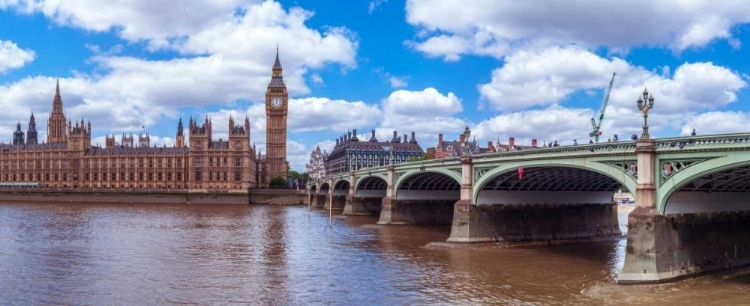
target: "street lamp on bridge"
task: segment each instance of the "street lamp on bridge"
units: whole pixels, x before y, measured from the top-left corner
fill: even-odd
[[[648,116],[648,111],[653,108],[654,100],[653,96],[649,94],[645,88],[644,89],[643,96],[638,98],[637,102],[638,108],[643,112],[644,122],[643,130],[642,132],[641,139],[646,139],[650,138],[649,136],[647,120]]]

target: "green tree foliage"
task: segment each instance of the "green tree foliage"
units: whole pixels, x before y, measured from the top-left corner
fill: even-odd
[[[272,188],[283,188],[288,187],[288,184],[286,179],[282,177],[279,176],[272,179],[269,183],[269,187]]]
[[[411,162],[418,161],[428,160],[429,159],[427,154],[424,154],[418,157],[411,157],[407,159],[407,162]]]

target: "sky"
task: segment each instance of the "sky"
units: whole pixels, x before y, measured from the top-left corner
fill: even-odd
[[[616,134],[622,139],[640,131],[644,120],[635,102],[646,87],[656,100],[648,118],[652,138],[688,135],[694,127],[699,135],[750,131],[750,7],[745,0],[582,1],[422,0],[307,0],[285,1],[227,0],[140,0],[118,1],[86,0],[0,0],[0,141],[8,143],[19,120],[25,132],[32,111],[37,119],[40,140],[44,139],[58,77],[67,118],[92,121],[94,142],[104,146],[105,135],[147,131],[157,145],[173,145],[178,119],[212,117],[215,138],[226,138],[228,117],[251,118],[251,142],[265,152],[265,118],[263,102],[277,46],[290,96],[288,124],[288,158],[293,169],[301,172],[315,147],[330,151],[338,137],[353,129],[367,140],[372,129],[380,140],[390,139],[395,129],[401,135],[414,131],[422,148],[435,147],[438,133],[455,140],[467,125],[478,143],[507,142],[510,136],[520,143],[557,141],[562,144],[588,142],[592,116],[597,116],[613,72],[617,73],[601,129],[605,140]]]

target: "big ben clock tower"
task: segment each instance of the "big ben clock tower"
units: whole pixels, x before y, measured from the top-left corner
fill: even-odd
[[[276,177],[282,177],[286,179],[287,173],[287,157],[286,159],[287,132],[288,92],[284,82],[277,47],[276,58],[272,70],[272,78],[267,88],[265,105],[266,113],[266,153],[267,171],[268,175],[267,182]]]

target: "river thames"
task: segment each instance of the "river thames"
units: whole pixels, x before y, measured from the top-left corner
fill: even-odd
[[[378,218],[334,216],[331,225],[326,211],[308,211],[306,207],[247,206],[81,205],[34,205],[0,204],[0,305],[152,305],[175,304],[217,305],[234,304],[291,305],[573,305],[667,304],[696,305],[737,305],[749,303],[750,277],[746,276],[638,293],[614,289],[612,284],[622,263],[625,239],[569,244],[512,248],[493,246],[450,248],[426,247],[427,243],[445,241],[449,235],[449,227],[375,226]],[[625,222],[627,211],[620,211],[620,219]]]

